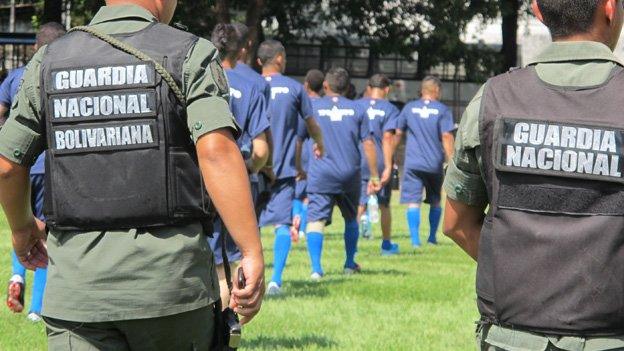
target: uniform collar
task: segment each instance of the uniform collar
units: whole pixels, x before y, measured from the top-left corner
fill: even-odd
[[[624,65],[613,53],[606,45],[598,42],[590,41],[571,41],[569,42],[553,42],[542,52],[535,58],[529,61],[527,65],[533,65],[541,63],[556,63],[580,61],[610,61],[624,67]]]
[[[102,6],[93,18],[89,25],[94,25],[106,22],[131,19],[149,22],[158,22],[158,19],[150,12],[144,8],[136,5],[117,5],[115,6]]]

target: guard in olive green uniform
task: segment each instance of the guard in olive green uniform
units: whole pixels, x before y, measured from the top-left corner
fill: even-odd
[[[622,1],[540,0],[533,2],[534,13],[550,28],[555,42],[527,66],[490,79],[469,105],[461,122],[455,156],[448,169],[445,187],[448,197],[444,231],[478,262],[477,279],[478,306],[482,318],[479,327],[479,348],[483,350],[599,350],[624,349],[624,180],[624,120],[622,116],[621,97],[624,90],[624,66],[612,53],[619,37],[623,16]]]
[[[206,241],[202,224],[209,222],[209,196],[203,192],[204,182],[244,256],[241,262],[249,288],[235,290],[232,305],[248,322],[259,309],[263,292],[263,259],[245,168],[233,138],[239,131],[227,104],[229,89],[214,46],[210,42],[163,24],[170,20],[177,1],[173,0],[155,0],[145,8],[111,1],[96,14],[86,31],[96,30],[149,56],[140,59],[91,33],[77,30],[36,53],[26,71],[22,88],[11,111],[11,119],[0,132],[0,200],[11,226],[16,253],[28,268],[46,265],[49,252],[49,279],[45,294],[43,315],[48,326],[49,349],[207,350],[212,341],[214,326],[214,303],[220,298],[213,257]],[[47,164],[46,213],[51,231],[44,246],[43,224],[26,215],[22,173],[45,147],[50,150]],[[214,172],[227,174],[227,180]]]

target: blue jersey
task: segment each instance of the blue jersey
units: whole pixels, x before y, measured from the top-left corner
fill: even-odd
[[[308,187],[308,193],[315,193],[338,194],[351,191],[359,191],[360,183],[360,145],[362,141],[371,137],[369,125],[365,111],[360,104],[344,97],[325,97],[313,102],[314,116],[317,120],[322,131],[325,153],[321,159],[311,159],[309,168]]]
[[[313,114],[311,102],[302,85],[296,81],[280,74],[265,77],[271,88],[271,94],[269,104],[269,116],[271,131],[273,138],[273,169],[277,179],[296,177],[295,159],[296,141],[299,122],[303,119],[311,118]]]
[[[241,135],[237,141],[239,147],[245,148],[251,152],[251,147],[252,141],[269,128],[270,126],[266,113],[266,103],[264,95],[258,92],[255,86],[249,83],[251,82],[231,69],[227,69],[226,73],[230,86],[230,97],[229,101],[232,112],[237,122],[241,128]]]
[[[442,167],[444,160],[444,153],[441,138],[442,134],[453,131],[454,129],[454,123],[451,110],[445,105],[438,101],[426,100],[421,99],[408,103],[400,114],[399,123],[399,128],[407,132],[405,168],[415,170],[432,173],[438,173],[442,171]]]
[[[254,70],[248,65],[244,63],[238,62],[233,70],[241,76],[247,79],[256,87],[257,91],[265,96],[266,101],[270,101],[270,88],[269,84],[265,81],[264,77]]]
[[[23,75],[25,71],[25,67],[21,67],[11,71],[7,77],[0,86],[0,104],[10,107],[19,89]],[[45,174],[45,154],[42,153],[30,169],[30,174]]]
[[[377,160],[377,168],[380,175],[384,169],[383,142],[383,136],[385,132],[396,130],[398,125],[398,118],[400,111],[393,104],[386,100],[381,99],[363,98],[358,101],[366,111],[370,128],[376,148]],[[362,156],[361,169],[362,179],[366,180],[370,179],[370,172],[367,160],[362,151]]]

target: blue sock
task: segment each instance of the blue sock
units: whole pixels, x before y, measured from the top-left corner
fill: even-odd
[[[293,204],[292,209],[293,207],[292,213],[292,217],[298,216],[302,216],[301,215],[303,208],[303,203],[301,200],[295,199],[294,201],[293,199]]]
[[[318,232],[311,232],[306,235],[306,240],[312,268],[312,272],[323,274],[321,263],[322,250],[323,244],[323,234]]]
[[[24,278],[26,274],[26,268],[21,264],[14,251],[13,250],[11,254],[12,258],[12,274],[14,275],[18,275]]]
[[[345,230],[344,235],[345,247],[346,255],[345,268],[354,268],[356,264],[355,263],[355,255],[357,251],[357,246],[359,235],[359,231],[358,224],[356,220],[352,220],[345,223]]]
[[[439,225],[442,213],[442,208],[440,207],[432,207],[429,214],[430,232],[428,241],[432,243],[437,243],[436,236],[436,235]]]
[[[300,231],[303,231],[305,234],[307,227],[307,219],[308,209],[308,205],[304,203],[302,207]]]
[[[384,250],[388,250],[392,249],[392,245],[391,240],[385,240],[385,238],[382,242],[381,248]]]
[[[273,275],[271,280],[281,286],[282,282],[282,274],[285,267],[288,256],[291,246],[291,241],[290,230],[288,226],[280,226],[275,229],[276,234],[274,246],[274,270]]]
[[[417,246],[421,245],[419,236],[420,216],[420,208],[408,208],[407,213],[407,219],[411,237],[412,245]]]
[[[34,274],[34,280],[31,300],[31,304],[29,312],[33,312],[41,315],[43,295],[46,283],[47,269],[37,268]]]

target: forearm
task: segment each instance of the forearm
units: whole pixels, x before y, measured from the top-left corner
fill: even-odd
[[[267,141],[265,133],[263,133],[252,141],[253,146],[252,163],[252,167],[251,172],[256,173],[265,166],[268,160],[269,156],[269,145]]]
[[[382,144],[382,146],[384,157],[384,169],[391,169],[392,167],[393,157],[395,149],[394,135],[389,132],[385,132]]]
[[[302,170],[302,160],[303,142],[301,139],[297,138],[296,142],[295,155],[295,166],[298,171]]]
[[[30,198],[30,188],[29,169],[25,167],[18,165],[0,156],[0,204],[1,204],[10,227],[14,232],[25,228],[31,225],[34,221],[34,216],[32,212]]]
[[[367,139],[363,141],[363,147],[364,153],[368,163],[371,178],[379,178],[379,174],[376,166],[377,162],[376,152],[374,143],[371,139]]]
[[[229,232],[244,256],[262,257],[262,248],[252,202],[249,181],[243,159],[230,131],[225,129],[221,129],[202,136],[197,143],[198,156],[203,178],[210,196]]]
[[[314,118],[310,117],[310,118],[306,119],[306,125],[307,131],[309,135],[314,141],[317,145],[322,146],[323,146],[323,141],[321,128],[320,127]]]
[[[444,135],[443,134],[442,140],[447,162],[448,162],[453,158],[454,154],[454,138],[452,134],[448,133]]]
[[[0,103],[0,126],[2,126],[6,121],[6,120],[8,117],[9,108],[6,106]]]

